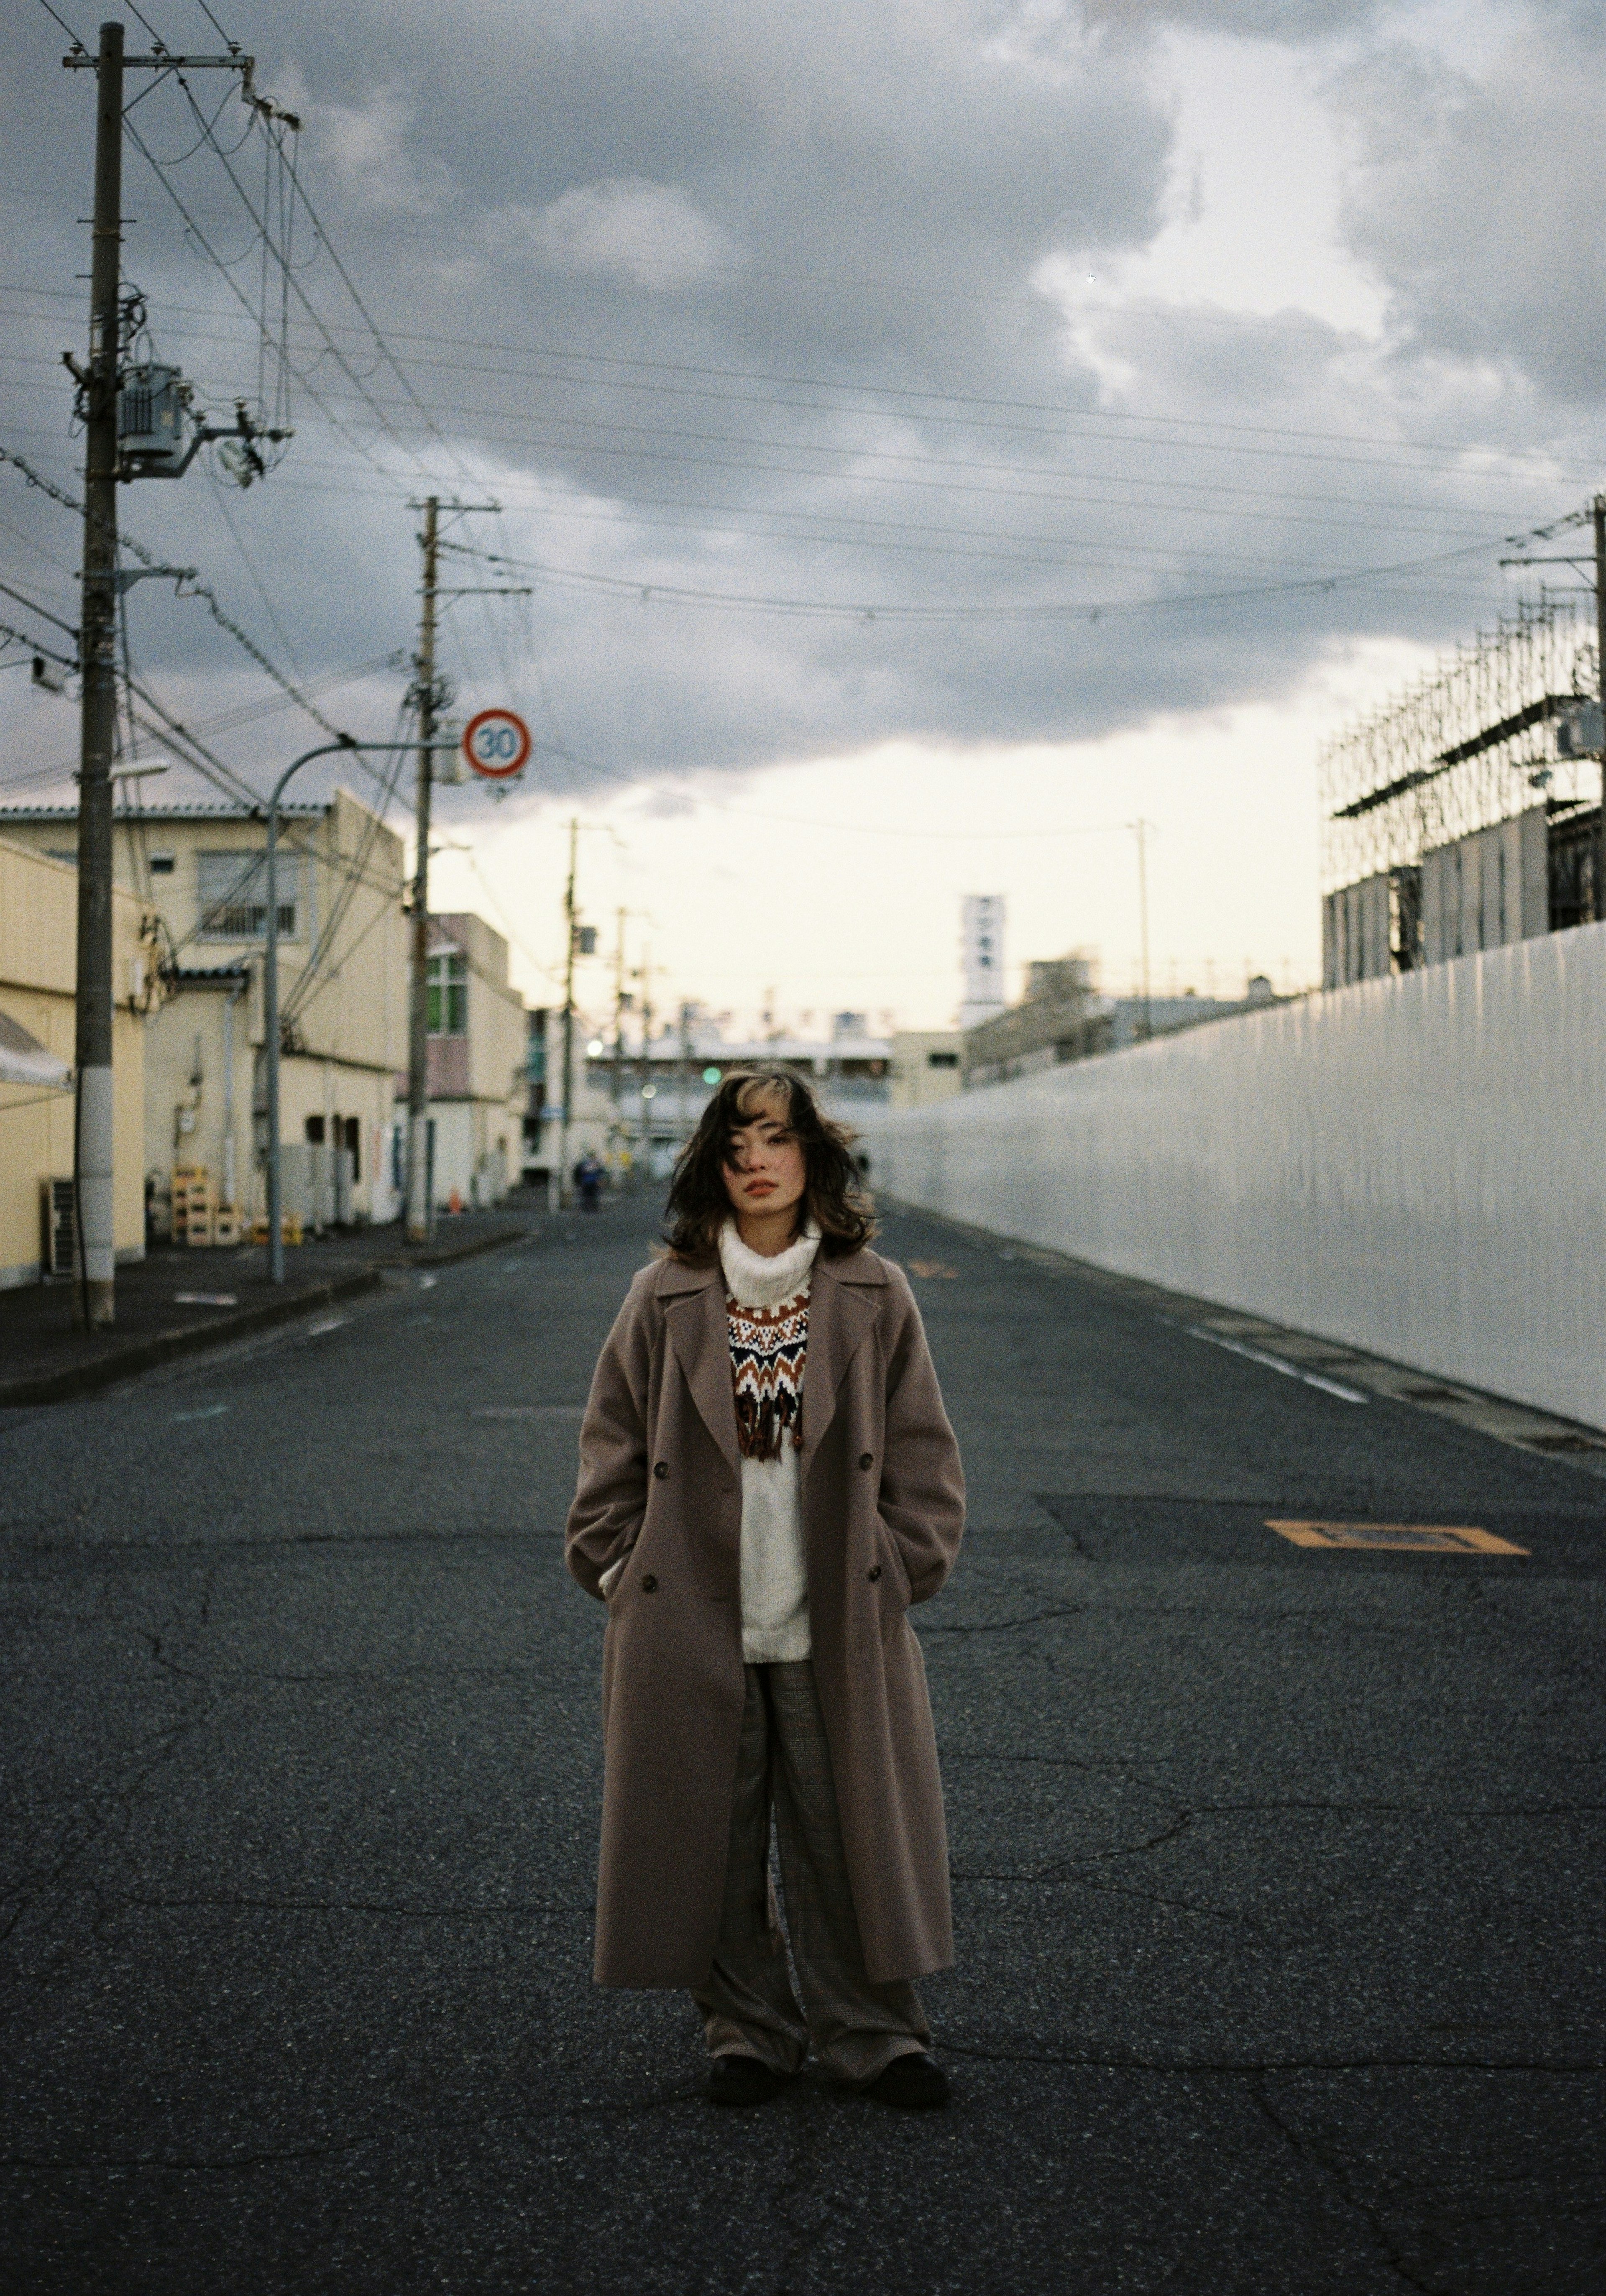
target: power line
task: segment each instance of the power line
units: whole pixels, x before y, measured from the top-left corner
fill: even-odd
[[[1465,440],[1380,439],[1374,435],[1300,426],[1225,422],[1210,417],[1159,414],[955,391],[941,392],[878,381],[859,382],[680,361],[655,360],[537,344],[529,346],[392,326],[387,332],[395,341],[494,354],[574,366],[821,391],[870,400],[914,400],[925,409],[912,419],[950,426],[999,428],[1040,436],[1095,435],[1116,429],[1201,432],[1209,439],[1262,439],[1292,441],[1291,447],[1266,450],[1291,455],[1294,446],[1342,444],[1448,456],[1459,463],[1469,451]],[[677,391],[656,383],[640,384],[584,375],[529,376],[523,373],[422,359],[413,364],[468,373],[509,373],[520,380],[556,381],[587,387],[709,398],[726,403],[812,413],[885,414],[887,407],[743,397],[728,391]],[[971,408],[1056,417],[1053,430],[1040,432],[1032,424],[978,422]],[[65,291],[0,281],[0,292],[65,299]],[[1546,448],[1523,447],[1506,451],[1543,459],[1545,476],[1553,475],[1554,464]],[[203,307],[168,305],[171,312],[206,318],[216,316]],[[1473,469],[1456,472],[1469,479],[1503,476],[1498,472]],[[1367,457],[1321,457],[1364,467]],[[934,406],[960,409],[954,415],[931,412]]]
[[[892,384],[842,382],[811,377],[770,377],[759,370],[719,368],[684,362],[639,360],[605,354],[448,336],[392,327],[388,337],[400,342],[497,353],[518,358],[660,373],[810,389],[873,399],[916,398],[927,407],[913,420],[954,427],[1001,429],[1027,435],[1096,437],[1121,430],[1139,429],[1144,436],[1112,443],[1151,446],[1159,443],[1190,451],[1264,453],[1289,459],[1330,460],[1346,467],[1365,468],[1381,457],[1297,455],[1296,448],[1304,445],[1349,444],[1391,451],[1383,467],[1409,468],[1398,455],[1436,454],[1452,458],[1452,474],[1468,481],[1498,480],[1510,475],[1503,470],[1463,467],[1466,441],[1389,440],[1361,433],[1288,426],[1225,423],[1209,417],[1165,415],[966,394],[926,392]],[[418,357],[413,365],[471,373],[506,373],[512,379],[667,396],[712,398],[720,403],[828,414],[885,415],[887,407],[746,397],[728,391],[683,391],[656,383],[636,383],[581,374],[529,375],[521,369],[504,370]],[[1053,428],[981,420],[966,411],[946,415],[929,411],[931,406],[1020,411],[1058,417]],[[6,281],[0,283],[0,293],[31,295],[42,299],[71,299],[64,291]],[[1505,448],[1506,455],[1541,460],[1545,479],[1554,478],[1558,465],[1550,449],[1535,447]],[[1219,443],[1234,438],[1290,440],[1291,446],[1252,449]],[[210,318],[216,315],[204,307],[166,305],[173,314]],[[1203,439],[1163,437],[1179,431],[1205,433]],[[328,322],[329,333],[341,333],[339,323]]]
[[[1064,539],[1054,533],[995,526],[946,526],[919,519],[879,518],[850,508],[810,510],[761,501],[712,501],[691,496],[611,492],[605,506],[563,495],[553,502],[549,488],[546,507],[566,517],[610,522],[658,510],[676,513],[672,519],[643,521],[677,529],[768,533],[777,539],[791,539],[784,529],[706,527],[698,517],[780,521],[840,531],[826,536],[834,546],[1032,564],[1063,564]],[[1097,494],[978,485],[897,474],[840,472],[692,455],[650,456],[646,448],[594,447],[588,453],[641,460],[654,459],[760,476],[816,478],[830,488],[846,484],[911,488],[944,495],[977,494],[1056,507],[1134,512],[1231,525],[1249,523],[1359,533],[1383,531],[1445,539],[1472,538],[1463,528],[1404,524],[1390,510],[1435,511],[1432,502],[1401,505],[1376,504],[1380,515],[1345,520],[1315,515],[1303,510],[1245,508],[1241,502],[1182,502],[1118,491],[1120,480],[1094,480],[1113,490]],[[1345,501],[1345,497],[1304,496],[1202,482],[1177,481],[1175,493],[1247,496],[1255,501]],[[1100,537],[1092,545],[1107,563],[1118,558],[1176,560],[1177,548]],[[1208,553],[1213,562],[1266,563],[1259,554],[1217,548]],[[985,545],[1036,544],[1054,556],[1006,547],[955,549],[955,542]],[[1159,479],[1135,482],[1152,490],[1168,488],[1169,482]],[[519,443],[540,446],[553,443],[524,434]],[[1353,506],[1364,512],[1375,506],[1351,498]],[[302,457],[303,470],[319,467]]]
[[[1309,576],[1282,582],[1146,599],[1013,604],[906,604],[790,598],[708,590],[660,581],[601,575],[580,570],[558,568],[537,560],[505,558],[503,563],[549,580],[639,601],[717,605],[725,610],[767,611],[784,615],[905,624],[969,619],[987,620],[1100,619],[1275,597],[1327,593],[1372,581],[1401,578],[1441,565],[1459,562],[1486,553],[1494,544],[1487,541],[1411,562]]]
[[[322,712],[303,688],[283,673],[242,627],[225,610],[213,589],[189,573],[187,594],[181,586],[176,594],[195,595],[206,603],[213,619],[234,640],[299,708],[334,740],[350,738]],[[0,447],[0,461],[9,462],[62,507],[82,513],[83,505],[60,488],[42,478],[21,458]],[[147,569],[155,571],[160,562],[148,549],[125,536],[121,538],[123,545]]]

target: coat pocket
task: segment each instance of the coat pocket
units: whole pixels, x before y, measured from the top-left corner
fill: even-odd
[[[875,1558],[872,1571],[884,1615],[894,1620],[900,1619],[912,1603],[912,1585],[893,1534],[878,1513],[875,1529]]]
[[[624,1579],[625,1574],[635,1551],[634,1542],[602,1575],[599,1583],[599,1591],[610,1611],[614,1605],[614,1599]]]

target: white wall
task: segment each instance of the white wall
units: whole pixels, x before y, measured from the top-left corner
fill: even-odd
[[[853,1109],[876,1187],[902,1201],[1334,1339],[1602,1428],[1606,1421],[1606,925],[1589,925],[1243,1016],[918,1110]]]

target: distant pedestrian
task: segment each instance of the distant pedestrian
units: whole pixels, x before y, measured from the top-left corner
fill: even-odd
[[[716,2103],[763,2103],[815,2053],[829,2074],[891,2105],[940,2106],[949,2092],[913,1980],[952,1962],[945,1815],[922,1660],[905,1610],[940,1588],[957,1554],[963,1519],[963,1475],[913,1295],[902,1271],[867,1249],[874,1226],[845,1132],[823,1117],[806,1083],[781,1071],[727,1075],[676,1164],[668,1204],[668,1251],[636,1276],[599,1360],[580,1436],[580,1478],[566,1534],[569,1570],[609,1607],[602,1660],[605,1767],[594,1973],[603,1986],[688,1988],[703,2019]],[[782,1905],[799,1981],[794,1992],[768,1867],[772,1811],[778,1838]]]
[[[587,1150],[574,1168],[573,1179],[584,1211],[594,1214],[599,1210],[602,1187],[605,1177],[604,1167],[591,1152]]]

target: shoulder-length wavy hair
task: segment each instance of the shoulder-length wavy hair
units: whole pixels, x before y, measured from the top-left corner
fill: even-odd
[[[851,1134],[823,1113],[807,1081],[788,1070],[777,1068],[733,1070],[722,1078],[674,1168],[667,1209],[665,1241],[672,1256],[684,1261],[705,1262],[716,1254],[720,1229],[732,1210],[722,1168],[733,1160],[734,1131],[760,1114],[767,1103],[780,1101],[803,1152],[807,1179],[802,1213],[821,1228],[821,1251],[828,1257],[843,1256],[869,1242],[875,1232],[872,1206],[851,1149]]]

